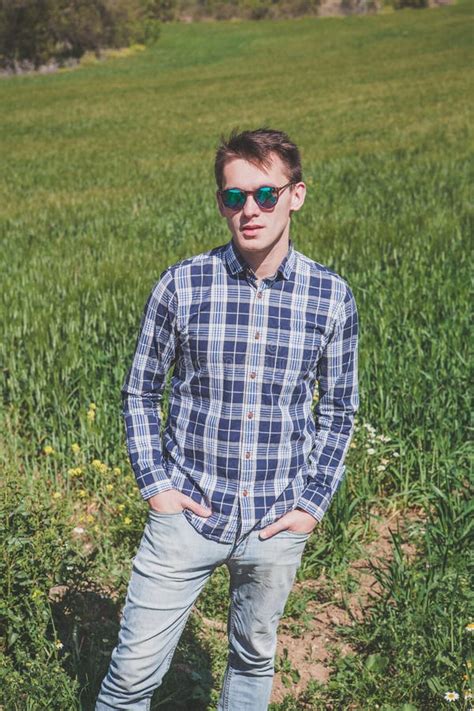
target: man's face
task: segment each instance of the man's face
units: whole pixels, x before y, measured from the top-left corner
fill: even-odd
[[[218,193],[216,193],[220,213],[226,220],[236,245],[246,251],[251,250],[257,252],[270,249],[281,239],[285,239],[289,236],[291,211],[300,209],[304,202],[306,188],[304,183],[300,182],[288,187],[280,193],[277,204],[271,209],[260,208],[252,195],[248,195],[244,206],[238,211],[224,206]],[[237,188],[249,191],[264,186],[282,187],[290,181],[283,163],[278,155],[273,154],[270,168],[259,167],[242,159],[233,159],[224,165],[222,189]]]

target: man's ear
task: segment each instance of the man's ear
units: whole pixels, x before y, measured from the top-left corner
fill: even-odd
[[[290,210],[291,212],[298,211],[303,205],[305,200],[306,194],[306,187],[305,183],[301,181],[295,184],[291,192],[291,199]]]
[[[222,205],[221,196],[220,198],[219,190],[216,190],[216,199],[219,211],[222,217],[225,217],[224,206]]]

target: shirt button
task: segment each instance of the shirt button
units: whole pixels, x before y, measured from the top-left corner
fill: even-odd
[[[253,416],[253,412],[248,412],[248,415],[247,415],[250,420]]]
[[[255,372],[251,372],[250,374],[250,378],[253,379],[256,377],[256,373]]]
[[[248,450],[245,454],[246,459],[249,459],[251,455],[251,454]]]
[[[259,292],[257,294],[257,298],[261,299],[263,295],[261,294],[263,293]]]
[[[243,496],[248,496],[249,493],[247,489],[244,489],[242,492]]]
[[[260,337],[260,336],[259,332],[256,332],[255,334],[255,338],[257,341]]]

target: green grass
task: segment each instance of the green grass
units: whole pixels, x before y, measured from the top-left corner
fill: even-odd
[[[397,554],[388,572],[377,569],[384,593],[361,624],[340,632],[358,651],[357,657],[336,659],[329,685],[311,684],[299,699],[293,693],[275,709],[369,709],[438,711],[445,691],[468,689],[470,651],[465,626],[473,617],[468,550],[473,547],[469,501],[468,388],[469,236],[472,230],[472,133],[470,122],[472,75],[472,2],[447,7],[341,19],[165,25],[158,47],[135,56],[47,76],[24,76],[0,81],[2,151],[0,239],[4,265],[0,307],[4,329],[0,350],[4,382],[0,454],[6,482],[3,506],[7,545],[3,561],[5,632],[0,678],[5,709],[90,709],[117,635],[118,613],[146,512],[127,462],[119,390],[132,355],[142,308],[153,282],[168,264],[225,242],[229,236],[214,204],[213,157],[219,135],[235,126],[251,128],[266,124],[286,130],[301,147],[308,193],[304,209],[295,217],[292,235],[297,249],[342,273],[353,288],[359,308],[361,410],[345,483],[307,547],[299,576],[302,581],[323,574],[344,586],[346,566],[372,534],[371,508],[421,507],[429,515],[414,563]],[[155,695],[160,709],[215,708],[226,651],[193,617],[165,685]],[[205,591],[198,608],[207,616],[225,620],[227,580],[222,572]],[[46,601],[49,587],[68,584],[70,598],[61,604]],[[178,664],[190,664],[195,674],[184,689]],[[292,597],[285,615],[297,620],[302,603]],[[392,439],[387,444],[369,435],[363,421]],[[86,417],[90,401],[98,404],[94,421]]]

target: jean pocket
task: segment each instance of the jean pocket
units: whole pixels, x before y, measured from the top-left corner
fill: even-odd
[[[179,516],[183,514],[184,510],[184,509],[178,512],[159,512],[155,510],[150,508],[148,513],[151,518],[155,518]]]
[[[292,531],[288,529],[284,529],[283,531],[280,531],[280,533],[287,534],[291,536],[299,537],[306,538],[304,537],[309,537],[311,535],[312,531],[307,533],[305,532],[298,532]]]

